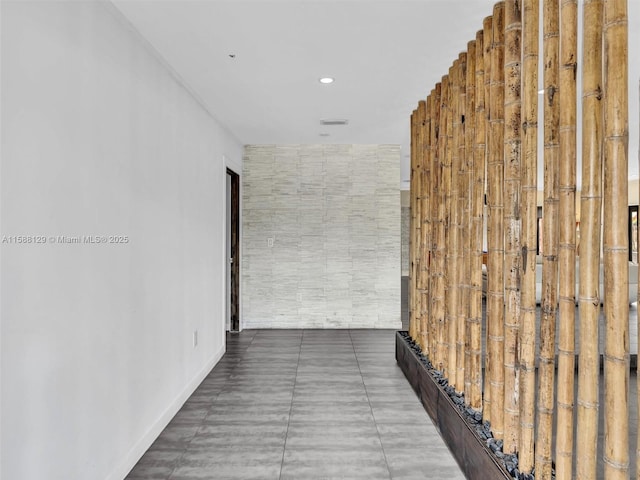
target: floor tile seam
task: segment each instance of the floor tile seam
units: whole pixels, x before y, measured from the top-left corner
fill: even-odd
[[[213,396],[213,401],[201,423],[198,426],[195,433],[187,443],[183,449],[182,453],[175,463],[170,474],[167,478],[167,480],[171,480],[176,470],[181,463],[194,439],[195,439],[205,426],[205,420],[217,398],[224,392],[227,387],[228,381],[240,362],[239,360],[230,370],[227,376],[226,375],[225,386]],[[255,338],[255,334],[251,339],[251,340],[244,349],[246,351]],[[225,333],[225,343],[226,341],[226,331]],[[212,370],[215,369],[216,363]],[[238,336],[242,333],[238,332]],[[226,344],[225,346],[225,354],[226,352]]]
[[[287,425],[282,452],[282,457],[278,479],[281,480],[284,465],[286,450],[287,439],[289,434],[289,430],[291,422],[291,417],[292,413],[295,394],[295,390],[297,378],[297,373],[300,362],[300,356],[302,351],[302,347],[304,339],[304,328],[301,333],[300,338],[298,357],[296,364],[296,371],[294,383],[292,391],[290,407],[288,417]]]
[[[380,431],[371,404],[366,384],[365,384],[360,367],[360,363],[351,334],[351,329],[348,330],[349,337],[352,342],[352,344],[358,365],[363,386],[364,386],[365,392],[370,410],[376,430],[378,438],[385,462],[386,467],[389,474],[389,479],[392,480],[392,475],[389,463],[382,439]]]
[[[235,372],[242,362],[242,359],[239,359],[231,369],[226,377],[223,388],[219,391],[212,403],[215,403],[215,399],[217,399],[222,393],[227,392],[232,388],[229,385],[229,381],[231,377]],[[244,348],[243,353],[245,353],[254,341],[257,335],[253,335],[250,340]],[[238,332],[237,335],[241,335],[241,332]]]

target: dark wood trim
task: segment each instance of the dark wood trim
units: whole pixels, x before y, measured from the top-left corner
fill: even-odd
[[[231,203],[230,208],[231,218],[230,222],[231,226],[231,262],[229,266],[231,275],[230,298],[230,331],[239,331],[240,327],[239,320],[239,299],[240,277],[240,178],[238,174],[227,168],[227,173],[231,179]]]

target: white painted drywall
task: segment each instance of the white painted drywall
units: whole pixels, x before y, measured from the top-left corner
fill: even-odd
[[[241,163],[242,148],[200,105],[108,2],[18,2],[2,1],[2,94],[1,235],[45,236],[45,244],[2,244],[1,339],[2,371],[2,479],[53,480],[121,479],[224,351],[224,235],[225,172],[223,155]],[[120,235],[129,237],[126,244],[55,244],[49,236]],[[193,347],[193,333],[197,328],[199,344]]]

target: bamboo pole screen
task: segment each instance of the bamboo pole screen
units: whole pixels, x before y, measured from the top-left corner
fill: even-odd
[[[543,37],[544,134],[544,177],[542,287],[540,330],[540,345],[538,382],[537,421],[537,433],[535,447],[535,466],[536,476],[545,479],[551,479],[552,459],[552,426],[554,403],[556,317],[558,298],[558,183],[559,161],[559,78],[559,2],[555,0],[543,0]]]
[[[410,253],[410,277],[409,281],[410,285],[409,306],[409,332],[411,337],[417,339],[417,323],[415,305],[417,292],[416,279],[416,267],[418,260],[417,252],[418,248],[418,230],[419,226],[417,205],[419,176],[417,160],[418,156],[417,140],[418,132],[418,112],[416,108],[411,116],[411,174],[410,187],[411,191],[410,202]]]
[[[484,159],[485,169],[485,181],[483,195],[483,204],[486,205],[486,180],[487,164],[489,156],[489,143],[488,139],[489,125],[489,109],[491,93],[490,85],[491,75],[491,51],[493,43],[492,37],[493,25],[493,16],[483,19],[483,31],[484,45],[483,60],[484,72],[483,76],[484,80],[484,115],[482,127],[483,131],[485,147],[484,151],[485,155]],[[491,372],[492,368],[491,357],[489,353],[489,346],[491,343],[489,338],[490,332],[488,327],[488,323],[485,317],[485,372],[483,417],[485,421],[491,422]],[[485,231],[487,218],[483,218],[483,237]],[[485,265],[484,269],[488,269],[488,265]],[[484,215],[484,205],[483,207],[483,217]]]
[[[628,410],[629,355],[628,297],[628,238],[627,234],[628,184],[628,129],[627,0],[607,0],[604,4],[603,35],[604,87],[604,170],[603,229],[604,279],[605,299],[604,303],[605,323],[604,380],[605,385],[604,428],[605,433],[604,450],[604,471],[606,479],[618,479],[629,478]]]
[[[422,138],[422,152],[423,162],[421,184],[420,188],[422,201],[421,212],[421,231],[422,235],[421,248],[422,266],[418,286],[420,290],[421,306],[420,329],[420,339],[419,343],[423,351],[429,356],[429,326],[428,319],[429,307],[428,303],[429,291],[430,252],[431,238],[432,233],[431,229],[430,204],[430,193],[428,180],[431,176],[431,138],[432,118],[431,114],[433,98],[433,91],[427,98],[425,106],[425,118]]]
[[[504,186],[504,270],[505,274],[504,353],[504,439],[503,452],[512,454],[517,452],[519,441],[519,380],[520,372],[517,366],[520,323],[520,313],[521,219],[520,215],[521,181],[521,13],[520,2],[516,0],[505,0],[504,67]]]
[[[451,168],[452,154],[451,150],[452,138],[451,94],[453,87],[452,68],[450,68],[449,73],[443,81],[447,87],[443,95],[442,103],[443,107],[442,116],[443,129],[442,136],[443,150],[441,159],[442,167],[442,177],[441,196],[443,201],[442,212],[442,225],[444,230],[443,235],[444,240],[442,256],[443,289],[444,299],[443,304],[444,314],[442,324],[443,349],[442,358],[443,370],[445,377],[450,378],[450,360],[454,357],[451,351],[451,304],[452,284],[453,286],[451,259],[452,242],[451,237],[451,212],[452,208],[451,199]]]
[[[562,34],[560,38],[560,101],[559,127],[560,149],[559,190],[559,214],[560,218],[559,241],[559,318],[557,403],[556,428],[556,479],[570,480],[572,476],[574,381],[575,359],[575,267],[576,229],[575,225],[576,159],[576,109],[577,35],[577,0],[561,0],[560,22]]]
[[[470,43],[468,61],[475,54],[475,62],[467,64],[467,71],[472,73],[474,80],[468,80],[467,87],[467,95],[469,100],[471,88],[475,89],[472,102],[468,102],[467,114],[471,116],[468,127],[473,136],[472,167],[470,191],[471,201],[471,232],[469,236],[471,245],[470,272],[470,312],[468,321],[470,325],[470,388],[466,396],[468,403],[474,410],[478,411],[482,409],[482,264],[483,216],[485,173],[485,144],[484,77],[484,31],[477,31],[474,52]],[[471,112],[475,103],[475,113]]]
[[[503,149],[504,127],[504,2],[499,2],[494,6],[493,15],[492,42],[490,57],[491,66],[490,77],[489,124],[488,139],[487,176],[487,196],[488,216],[487,239],[488,247],[487,328],[489,332],[489,343],[487,347],[491,365],[490,375],[491,399],[491,423],[494,436],[499,439],[503,439],[504,425],[504,296],[504,244],[503,217],[504,153]]]
[[[536,479],[597,479],[598,436],[604,437],[601,459],[605,479],[629,478],[628,399],[629,395],[628,200],[628,36],[626,0],[584,0],[582,39],[577,34],[578,0],[507,0],[496,3],[475,37],[411,115],[410,335],[470,409],[482,414],[504,454],[516,455],[519,474],[535,474]],[[579,121],[582,134],[580,219],[576,217],[577,126]],[[600,302],[604,301],[604,352],[599,351]],[[604,393],[604,430],[598,430],[599,396]],[[582,78],[582,115],[577,116],[577,83]],[[543,83],[538,78],[540,37],[543,41]],[[539,101],[543,111],[543,143],[538,140]],[[538,153],[543,153],[544,179],[538,184]],[[599,385],[600,353],[604,353],[604,385]],[[543,216],[539,223],[537,196],[543,190]],[[576,327],[576,291],[580,316],[579,336]],[[576,359],[578,364],[577,399],[574,412]],[[604,270],[604,291],[600,291],[599,269]],[[579,220],[581,236],[577,246],[576,224]],[[580,40],[584,54],[577,55]]]
[[[598,350],[599,338],[598,320],[600,311],[599,277],[600,259],[602,186],[602,113],[602,34],[603,0],[586,0],[583,9],[583,51],[592,52],[582,58],[582,176],[580,229],[581,233],[579,263],[579,307],[580,321],[577,414],[576,455],[582,460],[576,464],[576,473],[579,478],[596,479],[598,431],[600,355]]]
[[[461,392],[457,382],[457,339],[458,335],[457,312],[459,287],[458,266],[459,234],[459,192],[458,187],[459,165],[458,148],[457,148],[459,133],[458,107],[460,90],[459,85],[459,60],[456,60],[449,71],[449,77],[451,82],[450,97],[450,106],[447,112],[449,127],[447,161],[450,176],[445,182],[447,200],[446,201],[449,206],[448,217],[447,283],[447,302],[446,319],[449,334],[448,341],[449,350],[447,376],[457,392]]]
[[[466,181],[467,175],[465,152],[465,140],[466,78],[466,53],[461,53],[458,59],[457,76],[458,90],[454,122],[457,124],[455,147],[457,159],[456,166],[457,172],[457,194],[454,198],[457,205],[456,210],[456,223],[458,243],[456,250],[456,284],[457,290],[456,313],[456,375],[455,385],[457,393],[463,393],[465,386],[465,355],[466,311],[465,306],[469,303],[465,296],[465,238],[464,234],[465,214],[467,210],[466,201],[468,197]]]
[[[441,371],[445,371],[445,359],[448,354],[446,339],[448,334],[445,321],[445,260],[446,250],[445,199],[445,162],[447,138],[447,110],[449,91],[449,77],[443,76],[441,83],[441,98],[440,123],[438,145],[438,166],[439,170],[438,197],[438,243],[435,249],[437,261],[436,287],[432,301],[434,305],[434,319],[437,324],[437,353],[435,359],[436,368]]]
[[[414,292],[412,296],[412,304],[411,308],[414,333],[415,337],[419,343],[421,336],[420,327],[421,313],[420,302],[421,298],[420,287],[420,279],[423,259],[420,253],[420,249],[422,234],[422,203],[421,199],[422,187],[422,170],[423,166],[422,147],[422,132],[424,120],[424,101],[420,101],[415,114],[415,167],[415,197],[414,202],[415,214],[414,227],[415,231],[414,235],[415,243],[414,251],[415,259],[413,270],[414,276],[413,280]]]
[[[434,89],[433,99],[431,107],[431,111],[432,120],[430,157],[431,167],[431,178],[428,179],[431,199],[430,205],[431,227],[432,230],[430,250],[431,254],[431,267],[429,271],[429,280],[428,317],[430,341],[430,349],[432,361],[438,358],[437,348],[438,344],[437,340],[438,322],[436,314],[437,298],[438,293],[436,289],[436,285],[438,281],[436,275],[439,266],[437,253],[439,242],[439,231],[440,225],[438,221],[439,190],[441,175],[441,170],[439,166],[438,143],[438,134],[440,126],[441,84],[437,83]]]
[[[416,281],[416,319],[417,325],[416,332],[418,343],[423,351],[425,351],[426,346],[423,342],[425,337],[423,328],[424,324],[424,314],[423,301],[425,296],[424,281],[425,271],[427,267],[427,261],[428,257],[424,255],[424,248],[426,237],[426,226],[424,221],[425,201],[428,197],[424,187],[425,171],[427,167],[425,159],[425,147],[426,137],[425,133],[428,120],[426,115],[427,109],[425,101],[420,101],[418,111],[418,135],[417,150],[419,170],[417,189],[417,208],[419,215],[417,221],[419,222],[418,231],[419,238],[418,253],[419,260],[417,264]]]
[[[481,276],[475,288],[472,281],[473,262],[478,260],[482,261],[481,251],[476,255],[474,236],[474,217],[473,210],[476,191],[481,189],[475,187],[475,165],[476,154],[474,149],[476,105],[475,101],[476,61],[476,39],[467,43],[466,84],[466,100],[464,121],[465,131],[465,155],[467,174],[465,181],[465,189],[467,193],[464,230],[465,245],[464,268],[465,287],[462,303],[464,309],[463,320],[465,324],[465,362],[464,383],[465,399],[467,404],[477,411],[481,406],[481,365],[480,361],[481,349],[480,337],[481,331],[481,315],[477,316],[477,310],[472,312],[472,295],[479,294],[481,307]]]
[[[524,0],[523,7],[522,50],[522,146],[523,150],[521,187],[522,193],[522,251],[521,304],[520,308],[521,316],[520,347],[519,357],[520,365],[520,418],[519,467],[522,472],[531,473],[534,463],[535,378],[536,324],[536,263],[537,241],[537,192],[538,118],[538,62],[539,40],[539,0]]]

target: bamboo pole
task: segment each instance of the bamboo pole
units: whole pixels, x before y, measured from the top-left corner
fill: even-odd
[[[483,29],[484,49],[483,53],[484,79],[484,126],[485,134],[484,138],[485,148],[485,183],[483,187],[483,230],[488,227],[488,211],[485,217],[484,206],[486,203],[487,177],[486,179],[487,167],[490,153],[489,148],[489,125],[491,89],[491,54],[493,42],[493,17],[489,16],[483,20]],[[489,316],[485,314],[484,324],[485,326],[485,359],[483,407],[483,420],[491,422],[492,403],[491,399],[492,343],[490,340]],[[488,305],[488,286],[487,284],[486,301]],[[488,260],[486,267],[488,276]]]
[[[522,251],[521,318],[520,347],[520,415],[519,469],[522,473],[530,474],[534,465],[535,376],[536,330],[536,286],[537,216],[538,86],[539,18],[539,0],[523,0],[523,20],[522,40],[523,44],[522,77],[522,146],[523,150],[522,163]]]
[[[465,296],[462,302],[465,308],[465,399],[467,404],[476,410],[480,410],[481,404],[480,380],[481,376],[479,357],[482,349],[473,343],[481,339],[477,331],[473,329],[478,325],[477,312],[473,312],[471,304],[474,293],[472,281],[475,247],[473,207],[474,197],[475,151],[474,147],[475,133],[475,117],[476,113],[475,96],[476,64],[476,39],[467,43],[466,86],[466,99],[464,123],[465,129],[465,158],[467,165],[467,175],[465,181],[467,195],[465,219],[465,271],[464,276],[466,280],[465,289]],[[478,335],[476,339],[472,339],[472,333]]]
[[[484,94],[484,32],[481,30],[476,33],[475,50],[475,98],[475,111],[473,129],[473,166],[471,208],[472,224],[471,239],[473,251],[471,258],[472,263],[471,270],[470,326],[471,360],[470,364],[471,376],[471,387],[469,395],[469,405],[476,410],[483,410],[482,397],[482,265],[483,247],[485,163],[485,144],[486,124]],[[471,69],[470,63],[467,70]],[[470,82],[467,88],[471,88]]]
[[[412,311],[413,334],[412,337],[415,342],[419,344],[419,329],[420,323],[419,300],[420,296],[418,287],[419,283],[420,267],[421,262],[420,255],[421,221],[420,223],[420,194],[421,172],[420,147],[421,137],[420,139],[421,122],[422,124],[420,102],[416,110],[415,127],[415,154],[416,158],[415,163],[416,167],[415,172],[414,197],[415,195],[414,208],[415,212],[414,225],[415,230],[414,259],[414,278],[413,282]]]
[[[560,115],[559,120],[560,130],[559,209],[560,224],[559,237],[559,308],[558,383],[556,426],[556,480],[570,480],[572,476],[573,444],[573,434],[574,424],[573,417],[575,362],[575,311],[576,213],[575,209],[576,181],[576,112],[577,36],[577,0],[562,0],[560,14]]]
[[[606,480],[629,479],[628,414],[629,353],[628,298],[628,238],[627,234],[628,188],[628,32],[626,0],[606,0],[604,4],[603,38],[604,42],[604,197],[603,208],[604,212],[603,239],[605,300],[604,305],[606,337],[604,359],[605,404],[604,419],[604,472]]]
[[[558,300],[558,181],[559,165],[559,97],[558,93],[559,77],[559,0],[543,0],[544,98],[544,192],[543,215],[543,264],[540,339],[537,437],[535,445],[536,456],[535,463],[536,477],[543,480],[551,478],[552,464],[551,450],[552,446],[552,426],[554,402],[556,316]]]
[[[424,355],[428,357],[430,355],[429,344],[429,330],[428,313],[430,254],[431,230],[430,207],[429,180],[431,176],[431,163],[430,159],[431,147],[431,137],[430,133],[432,125],[432,119],[431,115],[432,105],[432,92],[427,98],[425,108],[425,118],[423,134],[423,151],[422,149],[423,163],[421,185],[422,204],[421,211],[421,227],[422,237],[421,248],[422,268],[420,278],[421,304],[420,337],[420,344]]]
[[[448,125],[447,114],[449,95],[449,79],[446,75],[441,82],[441,100],[440,123],[438,147],[439,153],[439,166],[441,170],[438,197],[438,242],[436,253],[438,272],[436,276],[436,289],[434,293],[433,304],[435,308],[435,319],[438,325],[438,342],[436,362],[436,368],[444,373],[446,359],[448,352],[446,341],[448,333],[445,316],[445,266],[446,244],[446,217],[445,213],[446,187],[446,165]]]
[[[503,156],[504,124],[504,1],[494,5],[493,18],[490,82],[489,147],[487,170],[488,235],[488,272],[487,317],[489,332],[489,354],[491,358],[491,424],[494,437],[502,440],[504,431],[504,366],[504,249],[503,194],[504,162]]]
[[[458,193],[458,157],[457,140],[460,123],[456,121],[459,92],[458,73],[459,63],[457,59],[449,70],[449,78],[451,83],[450,94],[450,106],[447,112],[448,129],[446,166],[449,172],[445,179],[447,218],[448,216],[447,229],[446,293],[446,321],[448,328],[448,362],[445,375],[457,391],[459,391],[456,381],[456,364],[458,285],[457,268],[459,237],[457,203]]]
[[[416,235],[417,231],[416,226],[416,197],[417,171],[416,163],[417,155],[416,151],[417,121],[417,110],[414,110],[411,116],[411,154],[410,201],[410,236],[409,240],[410,268],[409,291],[409,334],[412,339],[416,339],[416,325],[414,305],[416,293],[415,283],[416,279]]]
[[[583,56],[582,79],[582,171],[580,228],[581,232],[579,263],[579,306],[580,320],[577,413],[576,456],[581,460],[576,463],[576,478],[588,480],[596,480],[597,464],[600,359],[598,350],[599,340],[598,324],[600,304],[599,282],[602,188],[602,141],[603,137],[602,116],[602,38],[603,0],[585,0],[583,14],[583,51],[590,53]]]
[[[438,282],[439,264],[437,255],[439,243],[439,234],[441,227],[438,217],[439,199],[439,191],[441,179],[441,169],[439,159],[439,139],[438,137],[440,125],[441,99],[441,83],[437,83],[434,89],[432,108],[432,124],[434,127],[431,131],[431,154],[430,159],[431,165],[430,192],[431,201],[430,206],[431,226],[432,230],[431,243],[431,267],[429,273],[429,312],[430,334],[430,358],[433,364],[436,365],[438,338],[438,323],[436,312],[438,305],[437,291],[436,286]]]
[[[456,275],[458,292],[456,306],[456,320],[457,324],[456,339],[456,391],[463,394],[465,386],[465,367],[466,307],[468,303],[465,275],[466,269],[465,247],[466,243],[465,230],[465,215],[468,214],[467,165],[465,146],[466,139],[465,130],[466,96],[466,72],[467,52],[459,53],[457,74],[458,80],[458,94],[456,110],[456,121],[458,125],[456,146],[458,161],[458,196],[453,198],[457,205],[456,210],[457,216],[458,242],[456,264],[457,271]]]
[[[425,266],[424,249],[425,227],[423,219],[424,215],[424,198],[425,194],[423,189],[425,174],[425,166],[424,162],[426,114],[426,100],[420,100],[418,109],[419,113],[418,130],[418,154],[419,174],[417,190],[418,191],[417,208],[417,218],[416,220],[419,224],[419,235],[417,249],[417,255],[418,259],[416,287],[417,295],[416,303],[417,313],[416,317],[417,321],[417,336],[416,340],[424,354],[425,346],[422,344],[423,334],[422,328],[423,324],[423,313],[422,302],[424,294],[423,276]]]
[[[521,138],[521,100],[520,96],[521,82],[521,6],[519,0],[505,0],[504,92],[504,221],[505,303],[504,326],[505,343],[504,348],[504,431],[503,452],[511,454],[516,453],[519,445],[519,382],[520,372],[517,366],[519,362],[518,353],[520,322],[520,306],[521,220],[520,216]]]
[[[422,218],[422,201],[423,167],[424,159],[423,155],[424,143],[425,101],[421,100],[418,104],[416,122],[416,180],[415,221],[416,235],[415,256],[416,260],[415,271],[416,279],[414,283],[415,292],[413,308],[415,313],[413,317],[415,324],[413,340],[420,345],[421,339],[421,316],[422,318],[421,306],[422,294],[421,289],[423,261],[422,254],[423,225]]]
[[[455,373],[455,365],[450,365],[450,360],[455,358],[455,345],[451,340],[453,335],[451,331],[455,326],[451,320],[451,300],[450,296],[453,292],[454,272],[451,259],[453,244],[451,237],[453,232],[452,203],[451,196],[452,180],[453,172],[452,168],[453,160],[453,91],[455,84],[455,79],[453,73],[453,65],[448,70],[449,87],[445,113],[446,113],[447,134],[445,139],[444,178],[443,190],[444,196],[445,221],[444,225],[445,229],[445,262],[444,266],[445,282],[445,324],[447,339],[447,349],[445,363],[445,377],[451,380],[451,367]]]
[[[419,207],[420,239],[418,255],[420,259],[417,284],[418,292],[418,307],[419,311],[418,332],[418,343],[420,344],[423,354],[428,355],[428,349],[424,342],[426,338],[426,303],[428,288],[426,284],[426,275],[428,271],[428,252],[426,241],[428,236],[427,227],[424,220],[426,209],[428,206],[428,190],[425,188],[427,175],[427,158],[426,151],[428,148],[428,111],[427,100],[418,102],[422,109],[420,117],[421,121],[419,128],[419,155],[420,169],[419,190],[420,194]]]

